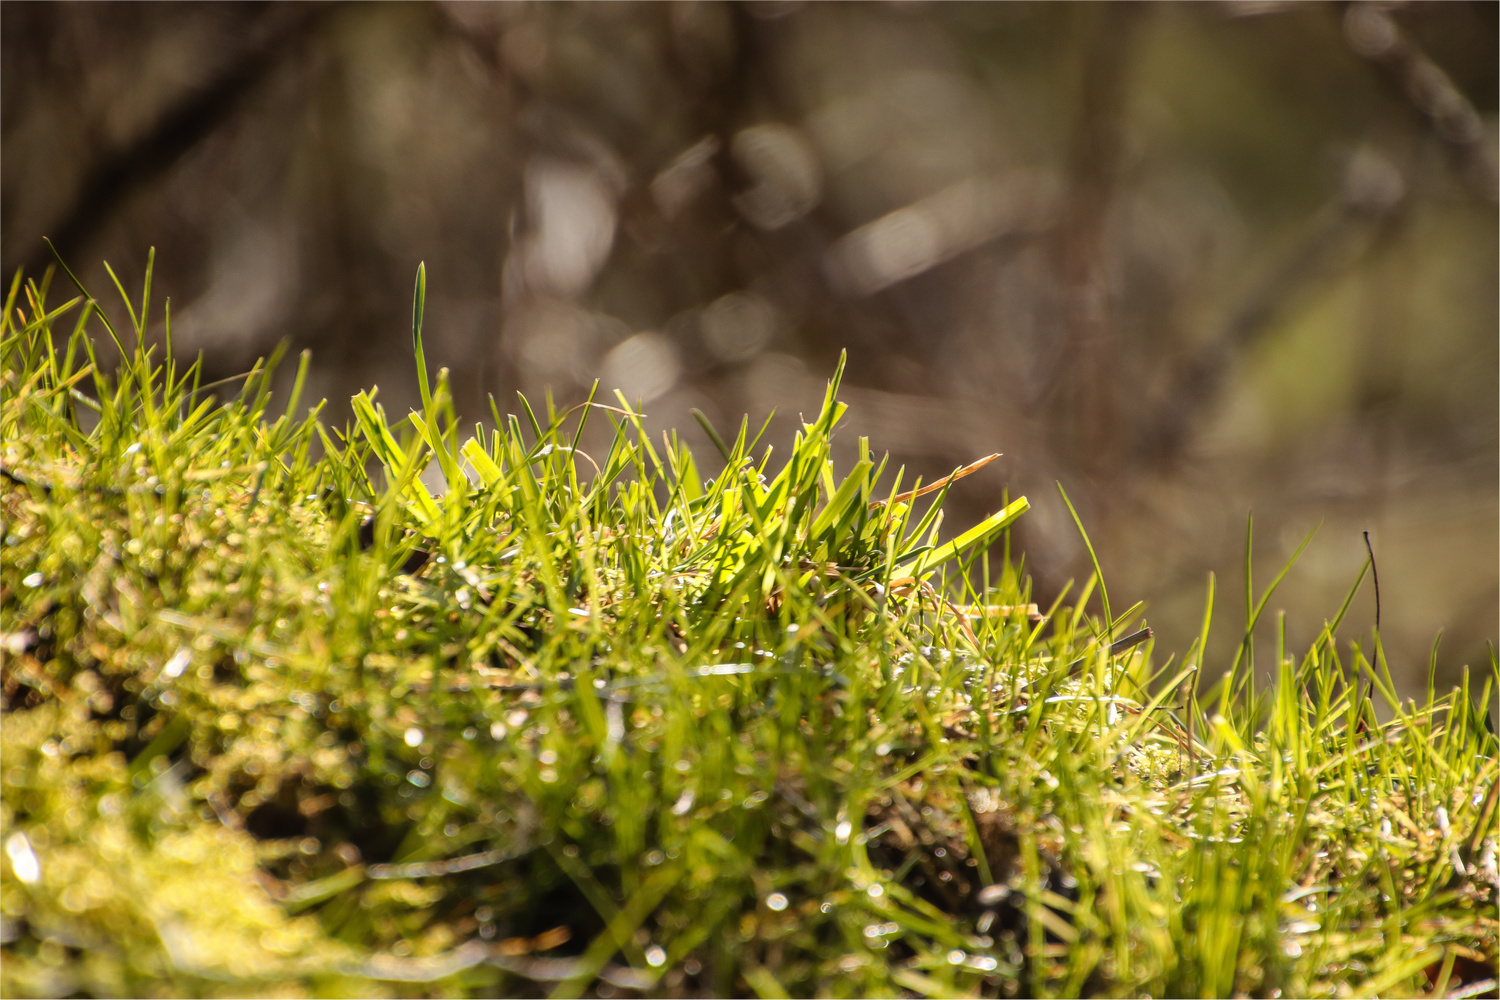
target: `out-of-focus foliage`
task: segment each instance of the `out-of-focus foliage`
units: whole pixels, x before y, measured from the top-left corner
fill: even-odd
[[[561,404],[577,401],[596,377],[646,404],[653,432],[674,426],[702,450],[691,406],[724,423],[779,407],[785,436],[842,347],[852,349],[849,423],[929,475],[993,450],[1006,459],[954,489],[955,519],[976,520],[1007,481],[1041,498],[1066,481],[1098,536],[1101,558],[1119,590],[1153,596],[1152,621],[1181,647],[1194,629],[1203,572],[1235,563],[1244,516],[1252,508],[1278,562],[1314,521],[1326,522],[1292,603],[1326,607],[1365,555],[1359,532],[1370,529],[1384,575],[1384,632],[1401,676],[1419,677],[1434,627],[1450,629],[1437,657],[1449,672],[1497,633],[1496,13],[1491,4],[758,4],[4,5],[2,167],[4,268],[48,263],[43,234],[73,263],[139,261],[156,244],[179,347],[227,377],[282,338],[315,351],[310,390],[341,400],[374,381],[403,404],[404,291],[418,258],[433,266],[429,350],[453,368],[455,400],[466,418],[488,418],[485,395],[551,389]],[[1062,508],[1046,500],[1018,531],[1044,595],[1087,565]],[[1292,635],[1308,641],[1320,622],[1293,616]]]

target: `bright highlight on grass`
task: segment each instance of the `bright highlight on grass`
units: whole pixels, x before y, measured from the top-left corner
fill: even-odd
[[[305,355],[284,408],[272,412],[270,362],[236,383],[208,386],[149,337],[150,281],[119,332],[86,294],[50,307],[48,288],[14,283],[0,329],[3,694],[0,987],[6,995],[620,995],[1478,995],[1495,988],[1497,761],[1485,711],[1497,665],[1485,664],[1482,685],[1401,702],[1377,637],[1340,636],[1341,608],[1309,651],[1258,651],[1248,637],[1276,585],[1248,605],[1246,638],[1231,664],[1154,658],[1136,605],[1109,621],[1085,613],[1098,573],[1067,603],[1037,610],[1005,532],[1028,508],[1022,497],[950,541],[939,536],[945,490],[908,483],[863,439],[852,469],[834,468],[840,364],[817,415],[774,453],[742,422],[708,473],[674,436],[652,443],[628,399],[494,415],[492,427],[459,428],[445,370],[428,377],[421,332],[426,273],[419,272],[412,322],[422,410],[393,420],[372,390],[353,399],[354,423],[338,430],[299,410]],[[587,421],[613,429],[603,454],[579,450]],[[105,372],[90,333],[110,336],[124,361]]]

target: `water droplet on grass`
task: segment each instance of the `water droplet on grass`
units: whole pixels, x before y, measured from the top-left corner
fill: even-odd
[[[165,677],[176,678],[182,674],[191,661],[191,655],[187,648],[178,650],[167,662],[163,667],[162,672]]]
[[[39,861],[25,834],[18,831],[5,841],[5,852],[11,863],[12,868],[17,878],[25,884],[36,884],[41,877]]]

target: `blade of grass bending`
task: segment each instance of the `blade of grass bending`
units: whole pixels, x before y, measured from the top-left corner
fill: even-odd
[[[67,265],[55,246],[49,238],[44,237],[43,240],[56,258],[58,265],[73,283],[80,293],[91,303],[97,304],[92,296],[77,277]],[[19,271],[15,280],[20,281]]]
[[[1083,540],[1090,557],[1097,580],[1104,611],[1106,626],[1106,643],[1111,640],[1110,631],[1114,625],[1106,586],[1103,579],[1102,572],[1095,550],[1083,525],[1063,486],[1059,480],[1057,487]]]
[[[532,454],[542,446],[545,433],[528,399],[518,391],[517,396],[534,434],[534,442],[527,454]]]
[[[1023,496],[954,539],[896,568],[892,577],[917,576],[918,568],[924,572],[945,562],[971,547],[986,543],[1030,509],[1029,500]]]
[[[425,305],[426,281],[425,262],[419,262],[416,275],[412,315],[412,332],[419,387],[424,411],[430,412],[432,404],[422,333]]]
[[[706,415],[699,409],[695,407],[689,411],[702,428],[721,455],[725,462],[729,463],[732,459],[731,451],[725,443]]]
[[[135,309],[114,270],[108,262],[104,262],[103,265],[106,272],[115,286],[128,312],[132,327],[138,335],[141,328],[139,319]]]
[[[749,457],[753,452],[769,427],[777,412],[773,408],[766,418],[761,428],[756,434],[753,440],[750,440],[744,449],[744,454]],[[742,418],[742,433],[748,429],[748,417]]]
[[[592,409],[599,386],[599,382],[596,378],[592,384],[585,401],[577,407],[571,408],[580,410],[579,420],[570,444],[570,468],[579,451],[579,446]],[[572,485],[576,491],[579,486],[576,480],[576,470]]]
[[[98,316],[101,322],[123,358],[126,354],[123,343],[109,318],[97,301],[88,291],[78,278],[67,265],[49,238],[44,240],[52,251],[63,271],[86,298],[92,307],[94,314]]]

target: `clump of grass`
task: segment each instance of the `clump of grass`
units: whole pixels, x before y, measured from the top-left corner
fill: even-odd
[[[1251,630],[1271,593],[1247,609],[1247,638],[1222,681],[1200,691],[1202,643],[1159,666],[1137,625],[1142,608],[1086,614],[1097,575],[1068,604],[1037,611],[1018,562],[980,556],[1028,506],[1021,498],[949,543],[938,540],[943,492],[905,483],[862,439],[855,467],[837,474],[829,450],[841,412],[836,371],[821,409],[776,462],[746,425],[717,443],[724,469],[710,478],[675,438],[653,443],[627,400],[495,418],[493,430],[458,428],[444,370],[429,379],[421,347],[422,276],[412,323],[422,409],[393,421],[372,392],[355,397],[353,426],[333,431],[298,409],[306,356],[283,412],[271,412],[269,363],[236,386],[208,386],[147,336],[150,279],[122,335],[86,294],[49,309],[46,287],[12,285],[0,329],[3,691],[3,991],[8,995],[465,994],[854,995],[1477,995],[1495,988],[1496,742],[1469,686],[1407,704],[1397,698],[1378,638],[1341,646],[1336,615],[1305,654],[1276,649],[1273,688],[1256,690]],[[101,371],[88,331],[99,326],[125,358],[116,374]],[[579,451],[584,424],[600,419],[614,428],[606,455]],[[446,486],[439,496],[420,477],[435,463]]]

